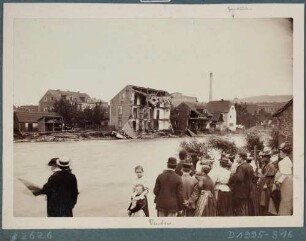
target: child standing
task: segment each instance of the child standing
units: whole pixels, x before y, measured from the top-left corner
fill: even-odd
[[[142,194],[145,190],[144,186],[141,184],[136,184],[136,185],[134,188],[135,192],[133,194],[131,198],[131,202],[128,208],[128,215],[131,217],[146,217],[144,210],[144,209],[146,206],[146,200],[144,196]]]
[[[147,182],[144,176],[144,170],[142,166],[139,165],[135,167],[135,169],[136,179],[134,181],[133,192],[135,192],[135,189],[136,185],[140,184],[143,185],[144,189],[145,190],[141,193],[141,197],[144,198],[146,203],[145,202],[144,212],[146,217],[149,217],[149,212],[148,205],[147,194],[149,193],[149,189],[147,183]]]

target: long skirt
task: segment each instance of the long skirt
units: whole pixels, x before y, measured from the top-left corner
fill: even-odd
[[[273,214],[274,215],[284,216],[288,216],[293,214],[293,182],[292,175],[288,175],[284,180],[281,185],[280,188],[280,197],[280,203],[278,213],[277,210],[272,199],[273,198],[270,198],[269,207],[269,213]]]
[[[259,216],[260,214],[260,196],[259,191],[256,185],[253,183],[251,187],[251,191],[250,195],[251,201],[251,206],[250,215],[253,216]]]
[[[278,215],[283,216],[293,215],[293,182],[292,175],[290,175],[285,178],[280,187],[281,197],[281,201],[280,203]]]
[[[216,201],[214,195],[210,192],[212,191],[202,190],[201,193],[200,197],[199,197],[197,202],[194,216],[200,217],[201,216],[216,216]]]
[[[252,214],[252,204],[251,200],[247,198],[248,199],[236,199],[233,201],[234,213],[235,216],[251,216]]]
[[[219,190],[218,193],[218,197],[216,211],[216,215],[219,216],[233,216],[232,203],[232,194],[229,190],[229,192],[224,192]]]

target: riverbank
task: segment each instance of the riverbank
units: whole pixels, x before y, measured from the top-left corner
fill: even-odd
[[[116,136],[116,132],[96,131],[63,131],[65,132],[60,132],[38,133],[27,133],[20,137],[14,137],[14,143],[33,142],[72,142],[92,140],[118,140],[118,137]],[[218,134],[214,133],[208,134],[199,134],[191,137],[188,135],[176,135],[166,132],[157,132],[153,133],[147,133],[139,135],[137,139],[149,139],[172,138],[190,138],[194,137],[197,138],[213,136],[244,135],[242,133],[228,134]]]

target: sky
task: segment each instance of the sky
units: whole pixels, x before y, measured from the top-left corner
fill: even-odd
[[[14,104],[18,106],[29,104],[37,105],[40,99],[48,89],[56,89],[85,92],[92,97],[108,101],[128,84],[165,90],[170,93],[179,92],[185,95],[198,97],[199,101],[208,101],[209,95],[209,73],[213,72],[213,91],[212,96],[214,100],[240,98],[261,95],[291,95],[293,91],[292,83],[293,79],[293,68],[292,64],[293,48],[292,23],[287,19],[177,19],[173,18],[163,19],[133,19],[14,19]]]

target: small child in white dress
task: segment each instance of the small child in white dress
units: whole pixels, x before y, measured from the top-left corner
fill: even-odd
[[[135,192],[133,194],[131,198],[131,202],[128,208],[128,215],[131,217],[146,217],[144,210],[144,209],[146,206],[146,200],[144,196],[141,194],[143,193],[145,189],[143,185],[141,184],[136,184],[136,186],[134,188]]]

